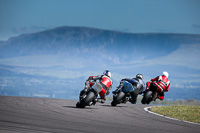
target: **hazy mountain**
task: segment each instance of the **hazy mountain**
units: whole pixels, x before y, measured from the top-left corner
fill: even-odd
[[[114,84],[113,90],[117,86],[121,78],[132,77],[141,72],[145,77],[145,82],[158,75],[164,70],[167,70],[170,74],[171,86],[171,90],[166,97],[170,99],[175,99],[194,98],[200,101],[200,98],[198,98],[200,85],[200,52],[200,35],[184,34],[173,34],[151,33],[137,34],[112,31],[107,30],[83,27],[73,27],[65,26],[41,32],[29,34],[25,34],[11,38],[6,41],[0,41],[0,94],[28,96],[43,96],[61,98],[76,98],[81,88],[83,88],[84,82],[89,75],[94,75],[101,74],[105,69],[109,69],[112,72]],[[174,93],[180,95],[175,97]]]
[[[3,42],[0,42],[0,58],[5,57],[11,57],[33,55],[58,54],[68,54],[66,53],[75,54],[88,54],[92,55],[95,51],[108,53],[115,54],[122,54],[122,57],[127,56],[127,52],[131,56],[135,56],[137,57],[144,56],[145,58],[156,57],[158,53],[161,57],[162,56],[166,55],[175,50],[182,44],[194,44],[200,41],[200,35],[173,34],[133,34],[113,31],[82,27],[72,27],[64,26],[66,27],[61,27],[54,29],[32,34],[26,34],[16,37],[11,38],[7,41]]]

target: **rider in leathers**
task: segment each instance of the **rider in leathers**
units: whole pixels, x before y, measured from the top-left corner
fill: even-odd
[[[100,99],[97,99],[97,103],[98,102],[104,103],[106,99],[107,98],[105,98],[107,94],[108,96],[112,87],[112,80],[110,79],[111,77],[111,72],[107,70],[106,69],[103,73],[103,75],[94,76],[90,76],[85,83],[85,88],[81,91],[80,95],[81,95],[86,92],[87,92],[88,89],[93,86],[97,79],[98,81],[99,79],[99,83],[102,87],[102,89],[99,94],[100,95]]]
[[[117,89],[111,93],[115,94],[120,90],[123,88],[123,82],[126,81],[132,84],[135,89],[139,90],[140,91],[134,92],[132,92],[130,93],[131,97],[129,100],[132,104],[135,104],[137,100],[138,94],[142,94],[143,92],[144,90],[145,92],[145,84],[143,80],[143,76],[142,74],[138,74],[137,73],[136,78],[132,78],[132,79],[130,78],[122,79],[118,87],[118,89]]]
[[[147,82],[146,90],[149,89],[149,88],[152,83],[156,84],[158,92],[158,97],[156,98],[160,98],[158,99],[163,100],[164,98],[164,92],[168,92],[169,90],[170,82],[168,78],[169,76],[168,72],[164,71],[162,75],[161,76],[157,76],[156,78],[151,79],[151,81]]]

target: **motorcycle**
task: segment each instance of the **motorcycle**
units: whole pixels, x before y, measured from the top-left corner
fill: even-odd
[[[90,82],[91,87],[85,92],[81,94],[80,93],[79,100],[76,105],[77,108],[85,108],[85,106],[88,106],[95,105],[98,100],[97,98],[99,93],[101,92],[102,88],[102,86],[97,82],[94,83],[94,84]]]
[[[132,87],[134,86],[130,83],[126,81],[125,82],[124,80],[122,89],[113,95],[113,101],[111,103],[112,106],[116,106],[118,104],[123,103],[127,103],[128,101],[131,102],[131,92],[135,99],[136,99],[138,94],[142,91],[136,87]]]
[[[144,95],[141,102],[143,104],[150,104],[150,102],[155,101],[159,95],[158,96],[157,85],[155,83],[156,82],[151,83],[150,87],[148,88],[150,89],[147,89],[144,93]]]

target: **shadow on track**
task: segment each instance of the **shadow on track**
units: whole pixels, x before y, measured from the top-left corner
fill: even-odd
[[[116,106],[106,105],[100,105],[98,106],[110,107],[114,108],[119,107],[129,107],[127,106],[119,106],[121,105]]]
[[[93,109],[91,110],[95,109],[99,109],[97,108],[92,108],[89,106],[84,107],[86,108],[78,108],[75,106],[63,106],[61,107],[70,108],[83,109]]]

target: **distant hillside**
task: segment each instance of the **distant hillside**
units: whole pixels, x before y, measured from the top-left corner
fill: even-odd
[[[3,42],[2,40],[0,43],[0,58],[12,57],[32,55],[59,54],[59,55],[68,54],[80,54],[78,55],[84,54],[93,55],[94,52],[99,50],[106,53],[114,54],[118,53],[125,59],[131,58],[126,56],[128,52],[130,56],[138,57],[143,56],[145,58],[151,58],[157,56],[158,53],[160,57],[170,53],[178,48],[180,44],[194,44],[200,40],[200,35],[175,34],[158,34],[160,33],[154,34],[135,34],[119,32],[99,29],[83,27],[73,27],[65,26],[46,31],[30,34],[26,34],[16,37],[11,38],[7,41]],[[102,53],[94,53],[96,54],[100,54]]]
[[[194,99],[199,100],[200,90],[199,92],[200,84],[199,80],[200,78],[200,57],[200,35],[184,34],[174,34],[152,33],[140,34],[126,33],[107,30],[83,27],[72,27],[66,26],[31,34],[26,34],[11,38],[6,41],[0,41],[0,95],[31,96],[62,98],[77,99],[81,89],[83,89],[85,80],[91,75],[100,75],[105,69],[109,69],[112,73],[113,87],[113,91],[117,87],[121,79],[134,77],[138,73],[142,73],[144,76],[144,81],[146,82],[162,73],[162,71],[168,71],[170,74],[170,79],[171,83],[170,90],[166,95],[166,99],[170,99],[174,100],[181,99]]]

